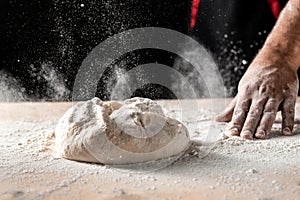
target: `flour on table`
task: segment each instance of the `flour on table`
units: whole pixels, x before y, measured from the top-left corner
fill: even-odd
[[[183,124],[176,120],[165,115],[161,106],[149,99],[136,97],[126,100],[123,105],[115,101],[104,102],[97,98],[84,102],[80,102],[68,110],[60,120],[55,131],[55,137],[56,151],[61,157],[73,160],[116,165],[139,163],[161,159],[182,154],[190,145],[190,137],[187,129]]]

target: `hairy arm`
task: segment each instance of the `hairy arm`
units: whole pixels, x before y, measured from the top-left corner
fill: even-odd
[[[266,56],[271,61],[275,58],[271,56],[276,56],[276,59],[281,59],[287,62],[290,68],[291,66],[296,72],[300,64],[300,0],[289,0],[289,1],[283,10],[271,33],[267,39],[260,53],[261,55],[257,57],[258,59],[262,56]]]
[[[262,139],[267,138],[275,119],[277,111],[281,110],[282,116],[282,134],[291,136],[294,123],[295,106],[298,89],[298,82],[297,71],[300,65],[300,0],[290,0],[281,13],[277,22],[262,48],[247,70],[239,83],[237,95],[223,113],[216,117],[216,121],[222,121],[231,122],[228,131],[229,136],[235,135],[250,139],[254,137]]]

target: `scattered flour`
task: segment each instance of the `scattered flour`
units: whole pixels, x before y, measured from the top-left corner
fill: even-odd
[[[204,157],[200,157],[196,154],[187,154],[173,164],[163,169],[156,171],[141,173],[135,170],[123,170],[97,164],[77,162],[53,157],[54,138],[53,134],[58,121],[0,121],[0,199],[18,198],[29,199],[74,199],[82,197],[104,199],[151,199],[155,198],[164,199],[167,195],[169,199],[219,199],[297,199],[300,194],[299,188],[300,178],[300,160],[299,156],[300,150],[300,125],[295,126],[295,137],[278,136],[279,124],[274,125],[273,136],[270,140],[245,140],[235,137],[221,140],[215,144],[210,153]],[[196,132],[189,130],[192,138],[201,140],[202,130]],[[179,109],[168,109],[168,113],[177,113]],[[222,132],[226,124],[220,124],[217,128]],[[209,116],[209,111],[203,109],[201,112]],[[206,127],[207,121],[201,121],[202,127]],[[196,123],[196,119],[190,121],[190,124]],[[206,117],[199,116],[200,121]]]

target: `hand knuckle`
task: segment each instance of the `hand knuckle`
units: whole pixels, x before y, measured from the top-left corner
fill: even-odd
[[[249,117],[257,117],[260,113],[260,109],[258,108],[253,108],[255,109],[251,109],[248,114]]]

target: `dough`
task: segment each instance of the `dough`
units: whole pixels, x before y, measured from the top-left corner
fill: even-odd
[[[100,163],[104,164],[121,165],[146,162],[178,155],[185,151],[190,145],[190,140],[188,131],[182,123],[165,115],[160,105],[149,99],[136,97],[126,100],[123,105],[114,101],[104,102],[97,98],[84,102],[78,103],[67,111],[60,120],[56,128],[55,133],[56,137],[55,141],[56,145],[56,150],[61,157],[73,160]]]

